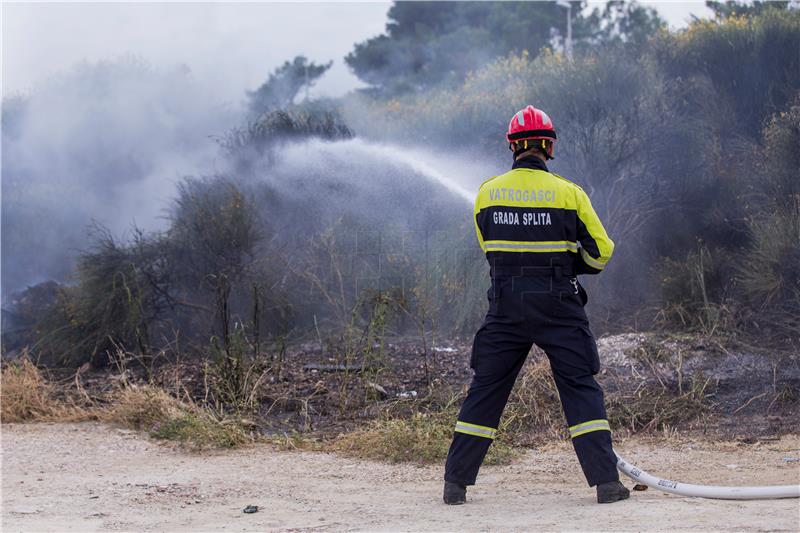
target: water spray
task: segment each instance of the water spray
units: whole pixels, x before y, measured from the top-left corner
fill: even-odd
[[[409,168],[418,174],[443,187],[453,193],[460,199],[471,205],[474,200],[477,189],[471,190],[465,187],[456,179],[437,169],[434,165],[427,162],[433,159],[443,159],[441,155],[427,153],[423,150],[365,141],[359,138],[344,140],[338,140],[334,142],[323,141],[318,139],[310,139],[301,145],[290,145],[286,151],[299,150],[324,153],[329,152],[347,152],[352,158],[375,158]],[[465,169],[470,176],[459,176],[463,178],[468,177],[479,182],[491,176],[480,175],[473,164]],[[448,161],[448,166],[453,162]]]
[[[446,188],[471,204],[474,200],[475,192],[466,189],[452,178],[447,176],[430,165],[422,161],[420,157],[410,149],[396,147],[392,145],[369,143],[356,139],[345,141],[352,148],[366,152],[374,155],[378,155],[387,160],[406,165],[418,173],[428,177]]]
[[[742,487],[724,486],[698,485],[679,482],[661,478],[654,476],[630,463],[617,454],[617,468],[623,473],[632,479],[649,487],[673,494],[684,496],[714,499],[741,500],[800,498],[800,485],[764,486],[749,486]]]

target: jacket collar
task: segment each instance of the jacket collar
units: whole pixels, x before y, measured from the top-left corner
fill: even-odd
[[[523,168],[534,170],[542,170],[548,172],[549,171],[545,163],[539,158],[535,156],[531,155],[518,159],[513,162],[512,169]]]

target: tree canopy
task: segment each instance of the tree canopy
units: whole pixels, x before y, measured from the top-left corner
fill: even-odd
[[[284,108],[292,104],[300,91],[304,88],[309,89],[332,65],[332,61],[325,64],[317,64],[310,61],[304,56],[297,56],[291,61],[287,61],[270,74],[268,78],[256,91],[248,92],[249,104],[249,110],[252,115],[259,115],[278,108]]]
[[[541,49],[563,47],[567,29],[567,9],[562,5],[551,2],[395,2],[389,11],[385,33],[356,45],[345,61],[357,76],[383,94],[394,94],[425,90],[437,85],[459,83],[471,72],[501,56],[527,51],[535,57]],[[664,25],[654,9],[642,7],[635,2],[611,1],[603,9],[595,8],[588,14],[583,14],[583,1],[570,1],[575,48],[624,43],[642,43]]]
[[[765,1],[757,0],[746,2],[732,0],[722,1],[706,0],[706,6],[713,11],[717,19],[724,19],[734,16],[757,15],[762,14],[765,10],[772,9],[784,10],[788,8],[790,2],[783,0],[775,0]]]

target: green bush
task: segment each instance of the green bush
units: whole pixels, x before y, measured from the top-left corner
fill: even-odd
[[[800,172],[800,96],[799,92],[793,104],[785,111],[775,114],[764,129],[764,143],[753,188],[758,193],[754,199],[759,205],[759,212],[747,220],[749,243],[742,252],[738,275],[742,301],[752,311],[751,322],[761,330],[782,338],[797,339],[800,333]]]
[[[316,137],[328,140],[353,138],[353,132],[341,119],[336,111],[328,110],[313,112],[299,108],[292,111],[279,109],[265,113],[254,121],[241,128],[235,128],[218,141],[238,170],[245,171],[264,158],[271,163],[274,156],[274,149],[282,143]]]
[[[754,312],[753,321],[765,330],[777,332],[795,339],[800,335],[800,244],[800,201],[794,209],[783,212],[776,212],[761,220],[754,220],[750,223],[751,243],[743,255],[740,267],[739,279],[745,301]]]
[[[35,346],[45,361],[71,366],[78,366],[86,362],[101,366],[107,364],[109,355],[119,350],[140,353],[151,353],[153,329],[168,305],[161,290],[163,282],[164,246],[159,236],[147,240],[139,231],[129,244],[121,243],[99,227],[94,248],[80,255],[76,272],[77,284],[60,288],[57,300],[37,326],[40,336]]]

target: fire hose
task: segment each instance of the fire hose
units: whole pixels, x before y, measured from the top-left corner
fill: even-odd
[[[746,487],[698,485],[679,482],[661,478],[652,475],[630,463],[616,453],[617,461],[617,468],[623,473],[637,482],[662,491],[683,496],[716,499],[748,500],[763,499],[796,498],[800,497],[800,485],[764,486],[754,486]]]

